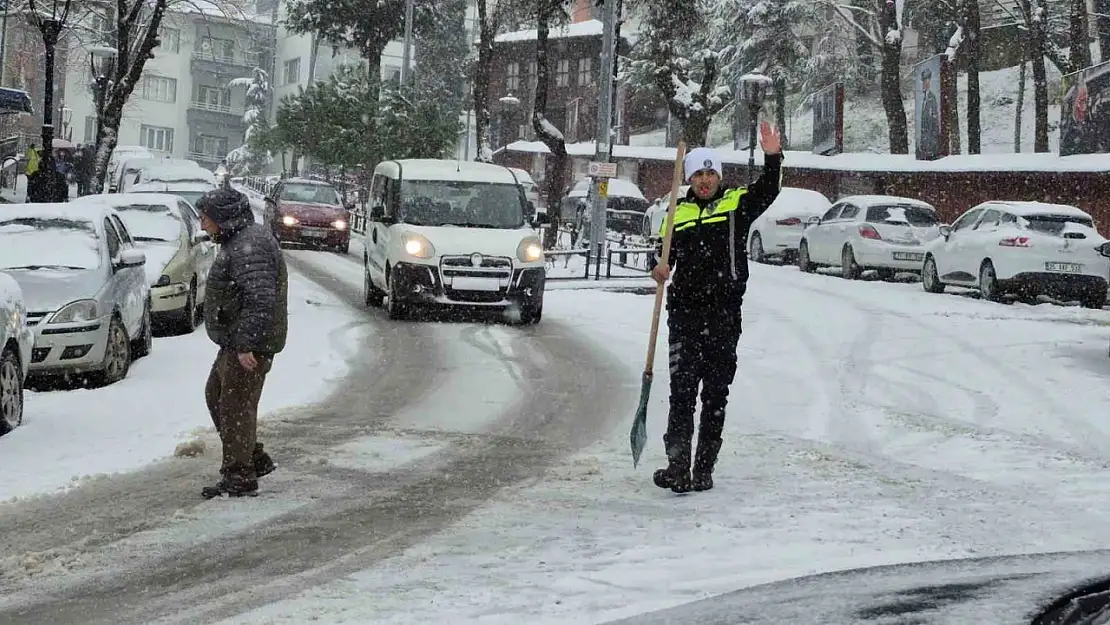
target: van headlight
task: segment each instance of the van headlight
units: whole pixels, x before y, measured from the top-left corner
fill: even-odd
[[[75,323],[93,321],[99,318],[98,304],[95,300],[87,299],[75,301],[63,307],[51,317],[49,324]]]
[[[520,261],[526,263],[538,262],[544,258],[544,254],[542,244],[538,237],[527,237],[518,245],[517,256]]]
[[[405,233],[402,238],[405,253],[411,256],[422,259],[427,259],[432,258],[435,254],[435,249],[431,242],[423,235],[416,233]]]

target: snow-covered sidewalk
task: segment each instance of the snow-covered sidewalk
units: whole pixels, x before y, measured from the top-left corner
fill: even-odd
[[[753,266],[737,378],[715,491],[679,497],[651,486],[650,471],[664,463],[661,441],[667,403],[665,358],[660,360],[649,415],[649,447],[639,470],[632,470],[626,425],[535,484],[505,491],[498,502],[466,518],[453,529],[380,566],[225,622],[239,624],[324,622],[410,624],[440,622],[582,625],[642,613],[769,581],[844,568],[940,558],[1106,547],[1110,504],[1103,473],[1110,458],[1110,426],[1103,417],[1109,399],[1106,312],[1053,306],[997,305],[958,295],[926,295],[918,284],[850,282],[827,276],[801,274],[791,267]],[[625,395],[630,425],[644,354],[652,296],[590,291],[549,292],[544,323],[570,325],[598,341],[627,363],[628,388],[613,390]]]
[[[156,338],[151,355],[135,362],[126,379],[106,388],[27,393],[24,424],[0,439],[0,473],[6,477],[0,485],[0,501],[51,492],[78,484],[83,479],[100,474],[128,471],[174,454],[175,446],[203,432],[214,432],[203,398],[204,384],[217,349],[201,326],[189,336]],[[290,274],[288,347],[276,358],[266,383],[260,406],[261,418],[287,407],[292,408],[321,399],[348,368],[343,346],[358,346],[363,326],[351,308],[296,274]]]

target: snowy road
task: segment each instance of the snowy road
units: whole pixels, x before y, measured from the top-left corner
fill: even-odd
[[[260,433],[279,463],[279,471],[263,480],[263,495],[253,500],[198,502],[199,487],[215,473],[215,458],[175,458],[133,475],[103,479],[65,494],[8,507],[0,518],[0,553],[9,554],[0,573],[0,621],[7,624],[202,623],[258,607],[396,555],[481,506],[502,488],[538,475],[565,456],[603,437],[622,415],[613,402],[626,402],[615,362],[558,322],[527,328],[469,323],[390,323],[377,311],[364,318],[370,329],[365,345],[343,345],[344,332],[321,337],[321,349],[343,354],[358,349],[352,372],[339,391],[320,405],[263,422]],[[290,251],[290,266],[357,307],[361,299],[361,271],[354,258],[309,251]]]

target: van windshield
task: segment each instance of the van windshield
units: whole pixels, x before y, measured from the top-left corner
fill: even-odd
[[[427,226],[450,226],[497,229],[515,229],[525,226],[525,214],[521,188],[517,185],[470,181],[438,181],[404,180],[400,188],[400,208],[399,221],[412,225]]]

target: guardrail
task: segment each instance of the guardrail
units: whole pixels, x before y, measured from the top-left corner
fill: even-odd
[[[190,101],[188,105],[190,108],[214,112],[230,114],[241,115],[245,112],[245,110],[223,105],[213,104],[208,102],[198,101]]]

